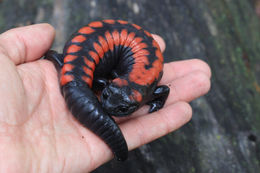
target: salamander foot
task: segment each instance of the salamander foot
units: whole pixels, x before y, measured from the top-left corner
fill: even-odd
[[[149,112],[150,113],[157,111],[163,107],[165,103],[170,91],[169,87],[165,85],[160,85],[162,86],[158,86],[155,90],[153,94],[153,99],[147,103],[150,107]]]

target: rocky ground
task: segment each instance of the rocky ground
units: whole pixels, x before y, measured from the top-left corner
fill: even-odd
[[[155,0],[91,0],[87,1],[75,0],[0,0],[0,31],[2,32],[10,28],[34,23],[47,22],[53,24],[57,32],[54,48],[61,51],[64,43],[71,33],[81,26],[91,21],[110,18],[127,20],[142,26],[146,29],[163,37],[168,45],[164,55],[167,62],[184,59],[199,58],[207,62],[211,66],[213,74],[211,91],[207,95],[192,102],[193,110],[193,118],[188,124],[179,130],[131,152],[129,160],[123,163],[112,161],[95,170],[94,173],[113,172],[127,172],[131,173],[148,172],[168,173],[177,172],[197,172],[201,173],[220,172],[233,172],[240,173],[260,171],[260,31],[260,21],[258,17],[260,6],[259,0],[220,0],[216,1],[206,0],[167,0],[163,1]]]

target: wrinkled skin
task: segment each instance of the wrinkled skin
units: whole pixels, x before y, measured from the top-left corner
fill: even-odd
[[[102,107],[111,115],[116,116],[124,116],[128,115],[132,113],[138,109],[140,105],[140,103],[135,100],[130,98],[131,92],[131,88],[127,86],[121,87],[117,87],[116,85],[110,84],[102,91],[101,98]]]
[[[78,123],[67,109],[59,88],[57,73],[52,63],[40,58],[50,47],[54,38],[54,28],[47,24],[39,24],[10,30],[0,35],[0,96],[0,172],[54,172],[88,172],[103,164],[112,158],[111,150],[96,136]],[[188,102],[208,92],[210,85],[210,79],[211,73],[207,64],[199,60],[191,60],[181,61],[165,64],[164,69],[164,75],[160,84],[170,84],[171,90],[169,97],[163,109],[151,114],[147,114],[148,106],[143,107],[130,117],[126,118],[117,119],[128,144],[130,150],[149,142],[177,129],[189,121],[192,113],[191,108]],[[154,36],[159,43],[163,51],[165,47],[163,40],[159,36]]]

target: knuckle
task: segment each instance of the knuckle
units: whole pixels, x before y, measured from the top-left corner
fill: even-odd
[[[202,71],[209,77],[211,77],[211,69],[209,65],[204,61],[200,59],[195,59],[193,60],[195,65],[196,63],[197,65],[201,71]]]

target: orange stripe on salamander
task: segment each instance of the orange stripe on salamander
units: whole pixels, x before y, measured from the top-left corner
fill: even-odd
[[[73,53],[77,52],[83,48],[77,45],[70,45],[67,50],[67,53]]]
[[[134,62],[135,60],[135,64],[133,66],[134,70],[135,69],[145,68],[145,65],[149,65],[150,61],[149,63],[148,57],[144,55],[144,56],[133,57],[135,58]]]
[[[95,66],[96,66],[94,62],[89,60],[85,57],[84,56],[84,61],[86,65],[87,66],[92,69],[93,72],[95,70]]]
[[[71,64],[64,64],[61,70],[61,75],[65,75],[66,71],[67,72],[73,71],[71,70],[75,67]]]
[[[134,53],[139,50],[148,47],[146,46],[148,45],[141,41],[143,40],[143,39],[139,37],[137,37],[131,42],[132,43],[128,46],[132,48],[132,52]]]
[[[76,59],[78,56],[74,55],[66,55],[64,58],[64,63],[70,62]]]
[[[134,24],[131,25],[136,28],[138,30],[140,30],[142,28],[138,25]]]
[[[98,43],[94,42],[93,45],[93,46],[95,50],[99,56],[99,58],[103,58],[104,54],[104,52],[102,48]]]
[[[147,63],[148,59],[146,56],[150,54],[149,51],[146,50],[146,49],[142,49],[137,52],[133,54],[134,59],[135,58],[142,57],[143,58],[144,56],[145,59],[145,63],[146,61]],[[148,64],[147,65],[150,63],[148,61]]]
[[[148,37],[152,37],[151,33],[145,30],[144,29],[144,32]]]
[[[100,59],[98,54],[97,53],[93,51],[90,51],[88,52],[91,57],[95,62],[97,64],[99,64]]]
[[[74,76],[72,75],[64,75],[62,76],[61,77],[60,82],[61,86],[63,86],[68,83],[74,80]]]
[[[113,51],[114,49],[114,43],[112,35],[107,31],[106,30],[105,35],[110,51]]]
[[[115,24],[115,20],[109,19],[105,19],[107,20],[103,20],[103,22],[110,24]]]
[[[99,39],[99,43],[100,43],[102,48],[105,54],[109,49],[109,47],[107,42],[103,37],[99,36],[98,39]]]
[[[163,66],[162,62],[158,59],[155,61],[154,61],[152,65],[154,69],[155,69],[159,72],[161,71],[162,71]],[[159,75],[159,73],[158,73],[158,76],[156,76],[157,79]]]
[[[128,47],[133,40],[134,40],[135,34],[136,33],[133,32],[129,33],[125,42],[124,46],[127,47]]]
[[[99,21],[95,21],[90,23],[89,22],[88,26],[93,27],[100,28],[98,27],[103,27],[103,23]]]
[[[156,55],[161,62],[165,61],[164,60],[163,56],[160,50],[157,49],[155,52]]]
[[[164,60],[163,56],[158,43],[157,43],[154,39],[152,43],[153,47],[157,48],[156,49],[155,53],[158,58],[162,63]]]
[[[117,46],[119,46],[120,42],[120,36],[118,31],[116,30],[115,29],[112,33],[114,45]]]
[[[139,37],[135,37],[131,43],[130,43],[129,47],[133,48],[133,47],[142,42],[143,38]]]
[[[140,61],[138,60],[139,58],[137,58],[132,70],[129,75],[129,80],[132,82],[134,82],[140,85],[149,85],[153,83],[154,81],[154,79],[158,79],[163,66],[161,61],[159,59],[155,60],[152,64],[152,67],[148,69],[145,68],[145,64],[146,66],[148,62],[149,63],[148,59],[145,60],[145,57],[148,58],[145,56],[141,57],[140,56]]]
[[[90,69],[84,66],[83,69],[83,70],[90,78],[91,79],[93,80],[93,71]]]
[[[128,85],[128,81],[124,79],[116,78],[113,80],[113,84],[114,82],[117,86],[122,87]]]
[[[82,27],[82,28],[78,30],[78,33],[85,34],[93,34],[91,33],[95,32],[95,30],[88,26],[84,26],[86,27]]]
[[[123,24],[128,24],[128,22],[126,21],[121,20],[117,20],[118,23]]]
[[[133,46],[131,51],[134,53],[136,53],[142,50],[143,50],[149,46],[145,43],[140,43],[135,45],[134,44],[134,48]]]
[[[139,102],[143,101],[142,100],[142,94],[138,91],[134,89],[132,91],[132,96],[131,94],[130,99],[133,99]]]
[[[91,89],[92,87],[93,80],[89,77],[87,76],[82,76],[82,80],[86,82],[89,86]]]
[[[82,35],[77,35],[79,36],[75,36],[71,41],[71,42],[76,43],[80,43],[85,41],[86,39],[86,37]]]
[[[156,49],[160,49],[159,45],[154,39],[152,42],[153,47],[158,48]]]
[[[128,35],[128,33],[126,29],[123,29],[120,34],[120,43],[119,44],[123,46],[124,46],[125,43]]]

